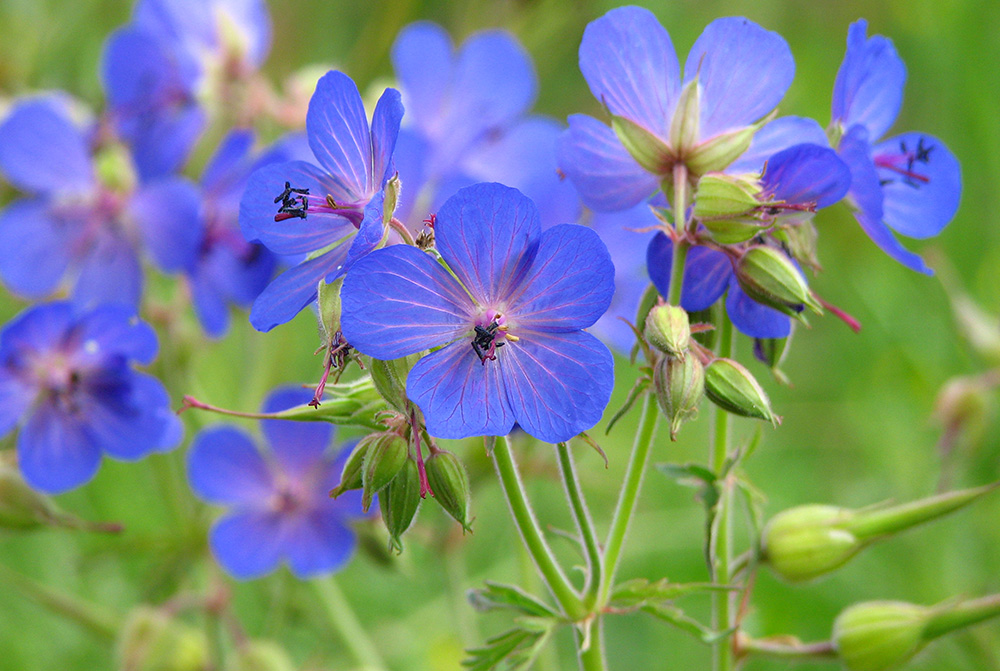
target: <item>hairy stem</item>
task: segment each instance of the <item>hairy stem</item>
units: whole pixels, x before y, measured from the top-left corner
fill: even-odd
[[[715,538],[711,548],[713,579],[717,584],[728,584],[731,578],[732,551],[730,542],[732,533],[731,515],[732,488],[728,476],[722,482],[722,490],[717,513]],[[730,413],[716,406],[714,431],[711,455],[711,466],[716,475],[721,475],[726,465],[730,447]],[[714,593],[712,602],[713,626],[717,631],[726,631],[732,624],[732,598],[728,591]],[[729,636],[716,641],[713,651],[713,671],[731,671],[734,662],[732,640]],[[733,352],[733,340],[732,325],[727,316],[723,315],[719,329],[719,357],[731,357]]]
[[[569,447],[564,441],[556,445],[561,475],[566,493],[577,527],[582,539],[588,563],[587,585],[584,590],[584,602],[587,608],[593,608],[599,595],[603,572],[603,561],[595,529],[580,486]]]

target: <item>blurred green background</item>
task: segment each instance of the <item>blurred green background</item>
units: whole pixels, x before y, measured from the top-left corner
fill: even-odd
[[[959,336],[941,280],[917,275],[888,259],[863,235],[845,208],[820,215],[822,273],[811,282],[817,293],[858,317],[865,327],[857,336],[832,317],[814,320],[812,330],[798,330],[785,369],[795,386],[766,385],[784,422],[778,430],[763,429],[763,443],[746,468],[767,498],[767,516],[795,504],[819,502],[859,507],[888,499],[907,500],[932,493],[942,472],[937,429],[929,419],[937,391],[952,376],[980,371],[984,365]],[[903,110],[893,131],[922,130],[943,139],[963,164],[964,192],[957,219],[934,241],[909,244],[953,268],[956,279],[983,307],[1000,313],[1000,229],[994,209],[1000,184],[1000,47],[1000,2],[908,0],[865,2],[669,0],[637,3],[652,9],[669,31],[682,58],[706,23],[719,16],[742,14],[785,36],[797,61],[797,76],[781,110],[829,121],[830,94],[850,22],[865,16],[871,32],[891,36],[910,73]],[[127,532],[118,538],[50,531],[26,535],[0,534],[0,564],[121,615],[142,602],[159,603],[175,593],[201,590],[218,579],[204,551],[204,530],[215,514],[184,496],[182,452],[130,465],[107,461],[95,482],[60,498],[63,507],[89,518],[124,522]],[[464,601],[464,590],[487,578],[529,584],[534,580],[480,446],[455,446],[481,481],[474,502],[475,534],[462,537],[435,506],[426,506],[401,558],[386,566],[361,553],[336,579],[392,669],[457,669],[462,650],[509,624],[503,616],[477,616]],[[484,27],[506,27],[520,38],[534,58],[541,86],[536,110],[563,119],[572,112],[600,113],[575,65],[583,26],[616,4],[593,0],[370,1],[270,2],[275,38],[264,73],[277,84],[310,62],[337,65],[362,86],[391,74],[387,52],[400,26],[419,18],[440,21],[457,40]],[[792,634],[806,640],[826,638],[834,615],[858,600],[895,599],[924,603],[1000,591],[1000,498],[995,496],[958,515],[873,548],[834,575],[815,584],[792,587],[761,571],[745,625],[752,635]],[[242,318],[226,339],[203,346],[189,314],[165,336],[155,373],[165,376],[178,405],[182,392],[228,407],[254,410],[267,390],[280,383],[314,381],[319,373],[314,320],[307,314],[267,335],[256,334]],[[97,66],[104,37],[128,18],[131,7],[121,0],[0,0],[0,96],[7,98],[42,89],[64,89],[101,108]],[[650,471],[619,576],[706,580],[702,550],[703,519],[691,492]],[[264,580],[230,585],[236,614],[251,635],[278,639],[306,668],[352,668],[313,591],[283,571]],[[49,613],[0,580],[0,669],[112,669],[113,644]],[[705,669],[709,649],[645,615],[607,618],[607,649],[611,669]],[[602,534],[610,517],[636,422],[635,412],[602,442],[611,462],[609,470],[587,448],[579,448],[581,476]],[[1000,670],[1000,626],[994,622],[934,643],[908,669]],[[570,528],[552,454],[525,445],[519,451],[543,523]],[[956,487],[998,479],[1000,427],[990,424],[982,440],[959,451],[951,479]],[[705,461],[710,413],[705,407],[701,419],[685,427],[677,444],[659,435],[653,461]],[[568,631],[537,668],[574,669]],[[799,668],[793,663],[753,660],[747,670]],[[621,359],[617,399],[635,376]],[[187,413],[188,435],[215,419]],[[707,601],[694,598],[682,604],[707,620]],[[7,319],[23,305],[4,297],[0,317]],[[748,440],[757,426],[738,420],[738,439]],[[574,562],[568,543],[555,542],[569,564]],[[749,342],[742,340],[740,358],[749,359]],[[837,668],[828,662],[801,667]]]

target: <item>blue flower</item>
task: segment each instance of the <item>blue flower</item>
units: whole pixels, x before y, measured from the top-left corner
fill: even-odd
[[[321,167],[302,161],[271,164],[258,169],[249,178],[240,206],[240,225],[246,240],[258,242],[279,255],[310,254],[306,260],[276,278],[255,300],[249,320],[257,330],[266,331],[289,320],[316,299],[319,281],[331,282],[344,275],[353,262],[376,247],[383,238],[383,188],[394,171],[391,159],[403,112],[398,91],[387,88],[376,105],[370,129],[361,97],[354,82],[341,72],[330,72],[320,79],[309,106],[306,125],[309,144]]]
[[[158,265],[169,273],[187,267],[197,250],[198,229],[190,224],[197,219],[199,200],[195,186],[180,178],[161,179],[136,189],[127,178],[108,184],[99,177],[93,152],[114,152],[113,146],[93,147],[94,129],[75,124],[63,99],[39,98],[18,102],[0,127],[0,171],[13,184],[30,195],[9,205],[0,215],[0,276],[11,290],[29,298],[41,298],[55,291],[66,274],[75,277],[74,301],[89,308],[109,301],[138,306],[142,291],[142,267],[137,249],[143,242]]]
[[[537,83],[530,57],[511,34],[495,30],[473,34],[456,51],[447,33],[438,24],[420,22],[409,25],[399,33],[392,50],[392,61],[408,113],[393,156],[404,187],[397,215],[417,231],[422,220],[459,189],[477,182],[497,181],[516,188],[533,200],[539,208],[543,226],[578,220],[580,209],[579,200],[572,186],[559,178],[556,161],[556,143],[562,127],[544,116],[527,114],[536,96]]]
[[[170,407],[166,390],[157,379],[133,370],[130,363],[150,364],[158,349],[155,333],[124,307],[106,306],[79,314],[70,303],[60,302],[36,306],[21,313],[0,331],[0,436],[20,425],[17,441],[18,463],[26,481],[35,489],[56,494],[84,484],[97,473],[103,453],[122,460],[137,460],[152,452],[172,449],[180,441],[182,426]]]
[[[662,178],[672,171],[673,162],[685,161],[707,143],[748,127],[770,112],[781,100],[794,75],[794,62],[785,39],[743,18],[722,18],[711,23],[697,40],[686,60],[683,79],[670,37],[651,12],[637,7],[620,7],[587,25],[580,48],[580,68],[594,96],[614,115],[642,128],[648,137],[664,148],[664,162],[655,171],[644,169],[626,149],[610,127],[587,115],[573,115],[559,143],[559,162],[563,171],[573,180],[585,204],[598,211],[624,210],[646,200],[658,189]],[[697,78],[702,94],[695,136],[672,129],[683,87]]]
[[[783,338],[789,335],[791,328],[790,318],[779,311],[755,302],[740,288],[733,271],[733,262],[726,253],[703,246],[694,246],[688,252],[682,281],[681,306],[690,312],[705,310],[712,305],[728,290],[726,301],[727,314],[736,328],[744,334],[757,338]],[[850,185],[850,171],[830,148],[812,144],[803,144],[784,149],[771,156],[761,180],[765,195],[770,199],[793,205],[806,205],[819,209],[830,206],[843,198]],[[651,280],[661,294],[668,295],[671,274],[673,245],[664,233],[658,233],[650,243],[647,252],[647,265]]]
[[[516,423],[528,433],[549,443],[566,440],[597,423],[608,401],[613,383],[613,359],[605,346],[583,329],[593,324],[608,308],[614,289],[614,269],[606,248],[594,231],[578,225],[560,224],[542,232],[538,212],[532,201],[514,189],[498,184],[478,184],[461,190],[438,210],[435,231],[437,250],[451,272],[427,254],[411,246],[398,245],[372,253],[358,262],[346,276],[342,292],[342,329],[349,343],[363,353],[386,361],[430,349],[436,350],[420,359],[407,377],[407,395],[423,412],[429,433],[444,439],[483,435],[507,435]]]
[[[331,446],[334,428],[326,423],[308,423],[280,420],[265,420],[260,423],[269,448],[258,451],[251,437],[237,428],[222,426],[205,429],[195,437],[188,455],[188,474],[193,491],[205,501],[232,507],[212,527],[209,540],[213,554],[226,571],[238,579],[257,578],[273,571],[284,560],[298,578],[308,578],[338,570],[350,559],[356,540],[347,522],[361,514],[360,491],[349,492],[333,500],[328,492],[339,483],[343,462],[352,446]],[[274,412],[305,403],[312,394],[299,388],[283,388],[273,391],[265,401],[263,412]]]
[[[933,272],[918,255],[904,248],[892,232],[919,239],[935,236],[950,222],[958,208],[961,192],[961,172],[959,162],[941,141],[927,134],[911,132],[878,141],[894,123],[901,105],[906,71],[890,40],[882,36],[866,37],[867,21],[859,20],[849,28],[846,53],[834,86],[832,110],[833,121],[842,136],[837,151],[851,169],[852,183],[848,196],[856,209],[855,217],[867,235],[889,256],[911,269],[928,274]]]

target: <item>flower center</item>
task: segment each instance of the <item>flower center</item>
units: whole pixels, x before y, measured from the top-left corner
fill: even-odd
[[[286,481],[278,486],[276,491],[271,500],[271,507],[276,512],[285,515],[294,514],[306,508],[307,504],[306,498],[301,490],[301,487],[296,487],[294,482]]]
[[[496,350],[505,345],[507,341],[516,342],[520,338],[508,332],[509,326],[505,316],[500,312],[493,310],[486,310],[476,321],[472,343],[472,348],[484,366],[487,360],[496,361]]]
[[[36,360],[32,370],[36,383],[46,397],[64,410],[72,412],[78,408],[78,391],[82,381],[82,374],[67,356],[60,352],[53,352]]]
[[[306,219],[308,214],[313,213],[334,214],[348,219],[358,229],[364,215],[364,203],[338,203],[328,193],[323,200],[310,199],[310,190],[306,188],[298,188],[291,186],[290,182],[286,181],[284,191],[274,198],[274,204],[281,203],[273,221],[278,222],[293,218]]]
[[[874,157],[874,161],[877,167],[888,170],[901,176],[903,183],[914,188],[919,188],[923,185],[930,182],[930,178],[916,171],[918,164],[929,164],[931,151],[936,147],[932,145],[926,147],[924,143],[925,138],[921,137],[915,149],[908,148],[905,141],[900,141],[899,153],[882,154]],[[884,186],[895,181],[893,178],[882,179],[880,183]]]

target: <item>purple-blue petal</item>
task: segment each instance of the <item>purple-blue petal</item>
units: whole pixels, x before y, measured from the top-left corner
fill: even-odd
[[[442,108],[448,103],[448,93],[452,80],[452,44],[449,35],[438,25],[425,20],[407,25],[398,34],[392,48],[391,57],[394,71],[399,81],[407,111],[407,120],[427,135],[436,135],[438,120],[443,119]]]
[[[287,182],[292,188],[309,189],[308,202],[324,204],[327,193],[336,199],[347,194],[328,176],[312,164],[300,161],[273,163],[258,168],[248,178],[241,202],[239,220],[242,233],[247,240],[259,242],[276,254],[305,254],[322,248],[350,234],[355,227],[346,217],[320,212],[309,212],[305,218],[293,217],[279,221],[274,221],[280,206],[273,201],[284,191]]]
[[[61,219],[51,211],[51,203],[45,199],[17,200],[0,213],[0,276],[11,291],[22,296],[35,299],[48,295],[57,288],[71,260],[74,224],[83,222],[72,222]]]
[[[45,401],[36,406],[19,433],[17,441],[18,464],[25,479],[32,488],[51,494],[60,493],[84,484],[96,475],[101,462],[101,449],[76,416],[63,411],[51,401]]]
[[[156,356],[158,345],[156,333],[149,325],[136,318],[134,309],[120,304],[115,305],[105,304],[81,315],[72,331],[72,341],[77,349],[76,355],[78,359],[85,358],[95,363],[102,361],[109,356],[123,356],[142,365],[149,365]]]
[[[559,333],[526,331],[520,333],[520,340],[503,348],[496,363],[500,365],[507,398],[519,426],[532,436],[549,443],[568,440],[579,433],[590,428],[599,421],[609,400],[613,384],[613,358],[608,348],[590,334],[582,331]]]
[[[25,354],[55,349],[63,344],[66,333],[75,320],[73,305],[67,302],[54,302],[34,306],[24,310],[14,317],[0,332],[0,351],[5,361],[11,357],[18,359]]]
[[[239,180],[245,176],[247,165],[255,140],[255,134],[252,129],[236,128],[227,133],[206,166],[202,174],[201,185],[207,191],[216,193],[227,189],[229,185]]]
[[[578,114],[568,117],[569,128],[560,135],[557,152],[559,166],[576,187],[584,204],[596,211],[618,211],[631,208],[648,199],[660,187],[657,177],[643,169],[627,151],[610,127],[587,115]]]
[[[650,11],[637,7],[628,6],[614,9],[589,24],[585,29],[579,52],[580,69],[594,96],[614,115],[623,117],[637,123],[661,138],[667,138],[681,84],[680,70],[676,54],[668,33]]]
[[[357,87],[351,78],[339,71],[330,71],[320,79],[309,104],[306,123],[309,143],[320,165],[330,173],[332,180],[340,186],[345,199],[353,202],[366,201],[379,187],[373,176],[372,151],[372,141],[365,109]],[[333,192],[334,199],[338,199],[338,194]]]
[[[430,214],[430,210],[421,212],[414,209],[418,203],[424,204],[421,197],[427,183],[428,178],[426,157],[430,150],[427,140],[413,129],[404,127],[400,129],[393,156],[393,161],[401,182],[405,187],[400,190],[397,202],[396,217],[407,224],[411,231],[418,232],[423,228],[422,220]]]
[[[450,342],[461,334],[472,329],[475,308],[468,296],[451,275],[433,258],[411,246],[396,245],[370,254],[356,263],[345,278],[341,293],[342,307],[342,328],[346,339],[361,352],[382,360],[391,360]]]
[[[883,219],[886,225],[898,233],[915,238],[927,238],[938,234],[953,218],[958,208],[962,190],[961,167],[957,159],[940,140],[928,135],[912,132],[888,139],[874,146],[872,150],[882,184],[883,198]],[[899,155],[904,144],[911,156],[915,155],[919,147],[927,152],[925,161],[915,161],[909,169],[916,175],[909,179],[895,171],[880,167],[879,159],[883,155]],[[896,165],[904,169],[908,166],[897,161]]]
[[[218,520],[211,529],[209,539],[213,554],[224,570],[237,579],[246,580],[260,577],[276,569],[287,547],[287,519],[278,512],[261,509],[246,509],[236,511]]]
[[[0,368],[0,437],[4,436],[20,422],[22,417],[34,400],[36,392],[19,377],[9,374],[7,370]]]
[[[734,278],[730,283],[729,291],[726,301],[727,314],[737,330],[746,335],[756,338],[785,338],[791,333],[791,321],[790,317],[774,309],[756,302],[744,293]]]
[[[278,325],[288,322],[317,298],[319,282],[343,265],[350,247],[345,243],[315,258],[307,260],[286,271],[273,280],[255,300],[251,309],[250,322],[256,330],[266,332]]]
[[[841,200],[846,194],[851,184],[851,171],[831,148],[814,144],[800,144],[778,152],[768,160],[766,172],[761,181],[766,190],[774,199],[793,204],[805,204],[814,203],[817,209],[825,208]]]
[[[499,361],[488,361],[484,366],[471,347],[471,341],[459,340],[420,359],[409,373],[406,387],[408,396],[421,410],[425,419],[428,432],[437,438],[454,439],[487,435],[498,436],[507,435],[515,424],[515,415],[509,404],[501,375]],[[498,359],[509,352],[499,351]]]
[[[287,531],[286,550],[289,566],[293,574],[300,579],[306,579],[333,572],[343,567],[351,557],[356,543],[353,531],[345,525],[333,502],[329,500],[320,504],[320,508],[297,518]]]
[[[230,426],[217,426],[200,431],[193,440],[187,456],[188,479],[195,494],[207,502],[219,504],[241,504],[262,508],[274,493],[275,484],[271,470],[249,436],[243,431]]]
[[[574,224],[560,224],[543,232],[539,240],[538,250],[526,278],[507,299],[507,316],[520,327],[544,331],[567,331],[585,328],[593,324],[607,309],[614,293],[615,270],[607,248],[597,233],[586,227]]]
[[[864,125],[872,140],[882,137],[893,124],[901,107],[906,74],[905,66],[897,54],[891,40],[882,36],[866,37],[868,22],[862,19],[851,25],[848,32],[846,53],[837,75],[833,91],[832,118],[848,130],[855,125]]]
[[[193,102],[169,110],[165,113],[147,114],[138,119],[138,130],[130,139],[134,162],[141,179],[147,181],[169,176],[174,173],[184,165],[207,123],[206,113]]]
[[[381,188],[394,172],[392,157],[404,111],[399,91],[388,87],[380,97],[373,114],[371,128],[371,138],[372,174],[375,186]]]
[[[728,17],[715,20],[707,26],[690,51],[685,64],[685,83],[697,77],[703,89],[700,134],[702,138],[710,138],[726,131],[750,125],[764,116],[778,105],[794,78],[795,63],[787,43],[779,34],[764,29],[750,20],[739,17]]]
[[[88,396],[84,405],[85,416],[79,419],[98,446],[111,456],[130,461],[141,459],[153,451],[165,451],[175,447],[181,436],[180,421],[169,405],[169,397],[162,383],[152,376],[127,370],[123,372],[105,369],[95,376],[84,378],[83,386]]]
[[[688,250],[682,282],[681,305],[687,311],[694,312],[706,309],[716,302],[726,290],[732,275],[732,264],[724,253],[706,247],[696,246]],[[649,276],[654,285],[662,296],[667,296],[670,288],[673,247],[671,240],[664,233],[657,233],[650,242],[647,249],[646,262]]]
[[[334,433],[333,426],[325,422],[309,422],[285,420],[262,420],[261,428],[271,448],[271,451],[283,474],[296,481],[304,481],[310,477],[315,477],[318,470],[323,467],[324,455],[330,446]],[[313,397],[313,391],[299,387],[282,387],[272,391],[262,405],[262,412],[267,413],[277,412],[308,403]]]
[[[192,269],[198,257],[204,233],[204,222],[201,216],[201,194],[192,182],[180,177],[174,177],[155,181],[141,188],[129,201],[129,212],[137,223],[146,248],[159,268],[166,272],[177,272]]]
[[[814,144],[822,146],[829,146],[825,132],[818,122],[810,118],[791,116],[783,116],[769,122],[756,132],[747,151],[725,169],[728,174],[753,173],[760,173],[768,159],[775,154],[796,144]]]
[[[0,126],[0,171],[12,184],[25,191],[43,194],[86,194],[93,189],[94,179],[89,150],[83,132],[77,128],[57,102],[46,97],[17,103]]]
[[[73,301],[82,308],[90,308],[106,303],[121,303],[131,306],[138,306],[142,295],[142,269],[134,248],[128,240],[113,233],[102,233],[97,238],[83,260],[73,293]]]
[[[461,190],[449,199],[438,211],[435,229],[436,246],[441,255],[471,295],[485,307],[496,307],[495,303],[505,300],[523,279],[524,273],[534,255],[540,230],[540,223],[537,209],[532,201],[516,190],[496,183],[482,183]]]

